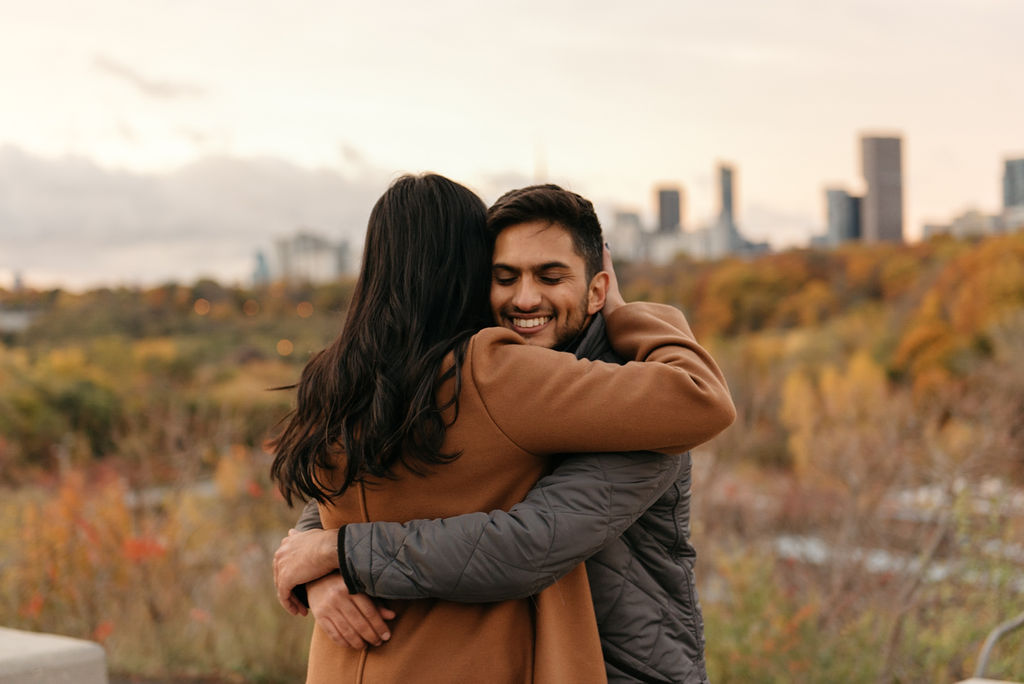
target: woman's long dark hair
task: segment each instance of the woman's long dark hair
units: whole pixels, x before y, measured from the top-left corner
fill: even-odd
[[[297,402],[281,433],[269,443],[276,456],[270,472],[290,505],[293,497],[312,498],[324,502],[366,476],[388,477],[399,461],[417,473],[420,465],[445,463],[458,455],[441,453],[446,426],[442,413],[456,402],[461,381],[460,369],[470,335],[489,323],[490,244],[485,232],[486,207],[472,191],[440,175],[404,176],[395,181],[374,206],[369,219],[362,266],[344,327],[335,341],[308,361],[297,387]],[[340,454],[344,455],[344,479],[334,488],[324,481],[323,473],[337,467]],[[453,377],[457,386],[452,400],[440,406],[436,397],[440,384]],[[445,356],[454,349],[457,363],[444,374],[439,373]]]

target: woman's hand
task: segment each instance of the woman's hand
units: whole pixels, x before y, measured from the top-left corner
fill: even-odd
[[[379,608],[373,600],[362,594],[350,594],[342,577],[336,572],[306,585],[310,608],[320,628],[338,645],[361,649],[368,645],[379,646],[391,638],[390,631],[384,621],[395,618],[395,613],[387,608]]]
[[[609,278],[609,282],[606,296],[604,306],[602,310],[603,315],[608,316],[626,303],[620,291],[616,275],[614,271],[610,249],[606,242],[603,251],[603,259],[602,270],[608,274]]]
[[[274,556],[274,577],[279,601],[284,608],[294,614],[305,614],[304,610],[291,593],[294,587],[322,577],[338,569],[337,529],[327,530],[311,530],[302,532],[292,529],[282,541]]]

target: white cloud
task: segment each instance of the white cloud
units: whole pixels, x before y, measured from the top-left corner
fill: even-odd
[[[145,96],[157,99],[171,99],[203,97],[206,93],[205,89],[198,85],[181,81],[158,80],[147,76],[117,60],[101,54],[93,57],[93,65],[99,71],[122,81],[130,85],[138,92]]]
[[[204,274],[227,280],[247,279],[256,249],[270,250],[273,240],[305,226],[333,238],[360,243],[370,209],[391,178],[369,168],[359,177],[344,177],[331,170],[307,169],[276,159],[206,158],[167,174],[143,174],[105,169],[87,160],[72,158],[41,158],[8,146],[0,150],[0,269],[22,272],[30,284],[34,279],[55,280],[79,286],[99,282],[153,283],[171,279],[188,280]]]

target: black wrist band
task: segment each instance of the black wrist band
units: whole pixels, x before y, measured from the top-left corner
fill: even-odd
[[[308,610],[309,606],[307,589],[305,584],[296,585],[292,590],[292,595],[304,605]]]
[[[342,525],[338,530],[337,545],[337,549],[340,573],[350,594],[356,594],[361,592],[355,581],[350,575],[348,571],[345,554],[345,536],[346,526]]]

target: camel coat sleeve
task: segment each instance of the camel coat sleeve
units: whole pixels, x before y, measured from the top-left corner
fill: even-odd
[[[569,354],[525,344],[517,333],[501,328],[486,329],[472,338],[469,351],[474,384],[495,426],[518,447],[532,454],[571,452],[652,450],[670,453],[686,451],[714,437],[734,421],[735,411],[723,374],[708,353],[698,345],[683,314],[671,306],[649,303],[630,303],[606,317],[607,335],[617,354],[632,361],[624,365],[577,359],[568,361]]]

